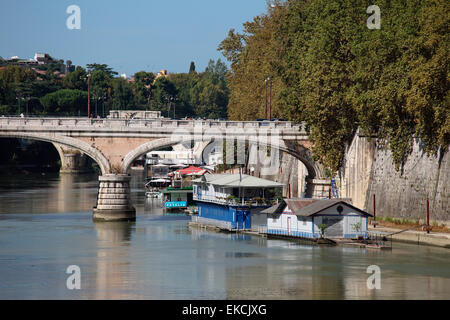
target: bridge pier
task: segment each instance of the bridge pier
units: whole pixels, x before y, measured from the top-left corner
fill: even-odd
[[[99,177],[99,190],[97,204],[93,211],[93,221],[135,221],[136,217],[136,209],[131,205],[130,196],[130,184],[131,176],[122,174],[108,174]]]
[[[311,195],[313,199],[314,198],[328,198],[329,196],[329,192],[331,185],[331,180],[325,179],[307,179],[307,194]]]
[[[87,156],[83,154],[79,153],[64,153],[63,157],[61,160],[62,165],[61,163],[60,173],[86,173],[90,171],[87,168]]]
[[[58,152],[60,157],[61,163],[60,173],[69,173],[78,174],[85,173],[89,172],[87,165],[87,156],[83,153],[78,150],[66,147],[62,145],[57,143],[52,143]]]

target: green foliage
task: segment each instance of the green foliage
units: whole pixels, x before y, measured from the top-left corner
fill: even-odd
[[[218,47],[233,66],[229,76],[230,99],[229,114],[233,120],[252,120],[257,116],[262,118],[264,107],[264,79],[269,75],[273,76],[274,114],[296,121],[305,121],[313,146],[314,156],[334,172],[340,167],[346,145],[350,142],[357,128],[361,128],[364,133],[377,136],[381,144],[386,143],[389,147],[398,170],[411,150],[413,136],[421,138],[428,154],[433,154],[440,148],[446,151],[450,142],[449,81],[448,73],[450,44],[449,37],[450,4],[447,0],[380,1],[376,3],[381,9],[381,30],[370,30],[366,27],[368,2],[361,0],[289,0],[269,8],[268,13],[257,17],[244,24],[244,31],[242,35],[231,30],[228,36]]]
[[[133,101],[133,93],[132,88],[128,81],[122,78],[116,78],[112,80],[112,107],[117,110],[126,110],[132,108],[134,104]]]
[[[218,61],[210,60],[207,67],[204,72],[199,73],[195,72],[175,74],[169,75],[168,80],[174,84],[176,89],[175,100],[177,117],[196,117],[214,119],[227,117],[227,109],[229,92],[226,81],[227,67],[220,59]],[[155,96],[158,96],[159,93],[156,89]]]
[[[196,69],[195,64],[193,61],[190,63],[189,74],[192,74],[196,72]]]
[[[5,115],[25,113],[40,115],[57,115],[61,111],[63,115],[85,116],[87,99],[75,110],[70,102],[56,101],[61,98],[61,93],[50,95],[64,89],[70,90],[64,92],[64,97],[68,96],[67,92],[74,91],[83,91],[87,96],[88,84],[88,72],[90,76],[91,104],[91,114],[102,114],[104,109],[106,115],[112,109],[161,110],[165,116],[181,118],[185,117],[220,118],[225,118],[227,114],[226,110],[228,102],[228,90],[225,77],[227,68],[224,62],[211,60],[205,72],[197,73],[195,69],[195,64],[191,63],[189,73],[172,74],[156,79],[155,74],[151,72],[141,71],[135,73],[132,81],[115,77],[116,73],[108,65],[95,63],[87,65],[87,71],[79,66],[75,68],[70,60],[66,61],[69,71],[64,78],[57,71],[61,71],[65,65],[63,60],[57,60],[50,57],[50,64],[36,67],[46,73],[37,73],[30,68],[25,67],[8,65],[0,70],[0,105]]]
[[[266,15],[255,17],[253,21],[244,23],[244,30],[243,34],[236,33],[234,29],[230,30],[227,38],[221,42],[218,48],[231,64],[231,69],[227,77],[230,94],[228,109],[228,116],[233,120],[252,120],[265,117],[266,99],[269,100],[270,95],[269,84],[266,88],[266,80],[270,75],[272,87],[272,117],[279,117],[282,115],[279,109],[279,100],[278,96],[282,86],[281,79],[278,75],[274,66],[277,52],[280,50],[279,45],[275,39],[276,26],[279,22],[280,11],[284,11],[283,6],[277,6]]]
[[[111,80],[108,74],[104,71],[100,70],[97,70],[92,72],[91,77],[91,92],[93,96],[94,99],[101,97],[100,98],[107,96],[108,92],[108,88],[110,88],[111,82],[110,83]]]
[[[27,95],[32,95],[30,88],[30,84],[36,79],[36,75],[32,70],[23,68],[18,66],[6,66],[0,70],[0,104],[16,105],[16,98],[23,97]],[[21,85],[22,83],[26,83],[26,85]]]
[[[134,74],[134,79],[133,86],[135,106],[140,107],[145,107],[149,106],[149,101],[151,86],[155,78],[154,74],[150,72],[141,71]]]
[[[361,230],[361,224],[359,221],[358,223],[352,224],[352,226],[356,233],[359,233]]]
[[[16,111],[14,107],[15,106],[5,105],[0,105],[0,116],[7,115],[11,115],[15,113]]]
[[[151,102],[152,110],[157,110],[161,111],[164,116],[170,117],[174,113],[169,114],[169,108],[172,109],[172,105],[175,101],[175,98],[177,94],[177,89],[172,81],[165,77],[159,77],[155,82],[152,88],[151,98]]]
[[[108,77],[111,78],[119,73],[113,71],[113,69],[107,65],[105,64],[101,64],[93,63],[91,64],[87,64],[87,70],[92,73],[96,71],[101,71],[107,74]]]
[[[67,74],[63,81],[63,86],[68,89],[75,89],[83,91],[87,91],[87,73],[85,69],[79,66],[74,70],[74,71]]]
[[[228,202],[238,202],[239,200],[239,198],[233,195],[229,195],[224,199]]]
[[[319,225],[319,229],[321,238],[323,238],[325,233],[325,231],[327,227],[327,225],[322,223],[322,224]]]
[[[43,107],[43,113],[48,114],[56,114],[70,116],[68,115],[75,116],[87,109],[87,93],[83,91],[67,89],[63,89],[46,95],[40,99],[40,101]]]
[[[190,90],[190,103],[193,107],[194,113],[198,116],[209,119],[226,118],[227,116],[228,95],[228,91],[225,78],[227,70],[226,66],[220,59],[216,62],[210,59],[208,66],[205,70],[205,72],[198,77],[198,81],[192,87]]]

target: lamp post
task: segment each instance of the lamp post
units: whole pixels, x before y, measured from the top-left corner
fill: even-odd
[[[16,97],[16,100],[18,100],[18,113],[20,116],[20,102],[22,98],[23,97],[18,96],[20,97]]]
[[[171,98],[173,102],[172,101],[174,110],[174,115],[173,119],[176,119],[176,104],[177,100],[176,98],[174,99],[173,97]]]
[[[269,75],[268,79],[269,85],[269,116],[268,120],[271,121],[271,104],[272,100],[271,102],[272,86],[271,78]]]
[[[152,85],[150,83],[148,90],[148,100],[149,110],[152,110],[151,99],[151,89]]]
[[[102,117],[105,118],[105,115],[104,102],[107,98],[107,97],[106,95],[102,97]]]
[[[170,118],[170,108],[169,99],[166,93],[165,95],[165,100],[167,105],[168,111],[167,116],[168,114],[167,118]]]
[[[96,104],[95,102],[95,117],[99,116],[98,115],[98,107],[97,109],[98,105],[98,101],[100,100],[100,97],[96,97],[95,100]]]
[[[267,119],[267,83],[268,79],[266,77],[265,82],[265,110],[264,119]]]
[[[91,77],[91,73],[90,70],[87,76],[88,78],[88,117],[89,119],[91,114],[90,111],[90,91]]]
[[[166,94],[166,100],[168,107],[168,118],[170,118],[170,109],[174,99],[173,96],[169,96],[169,98]],[[175,115],[175,110],[174,113]]]
[[[26,111],[25,115],[28,116],[28,109],[30,97],[28,95],[26,98]]]

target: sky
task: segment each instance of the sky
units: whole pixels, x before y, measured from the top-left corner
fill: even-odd
[[[15,56],[26,59],[33,58],[36,52],[47,53],[58,59],[71,60],[73,64],[84,66],[89,63],[105,63],[121,74],[125,73],[129,76],[140,70],[157,72],[165,68],[169,73],[188,72],[191,60],[195,62],[197,71],[203,71],[211,58],[226,60],[217,49],[220,42],[225,38],[232,27],[239,32],[243,29],[242,24],[265,12],[267,8],[267,0],[119,0],[0,0],[0,56],[4,58]],[[65,12],[70,5],[76,5],[80,8],[81,18],[80,29],[69,30],[65,24],[72,14]]]

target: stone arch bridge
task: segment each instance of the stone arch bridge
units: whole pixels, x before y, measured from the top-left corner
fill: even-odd
[[[285,121],[225,121],[203,120],[139,119],[100,119],[78,118],[29,118],[1,117],[0,122],[0,138],[19,138],[43,141],[55,144],[64,164],[64,149],[73,149],[92,158],[99,166],[102,174],[99,178],[99,193],[97,205],[94,209],[94,220],[135,220],[135,210],[130,202],[129,187],[130,175],[128,174],[133,161],[152,150],[187,142],[195,142],[202,150],[213,141],[224,141],[226,147],[252,145],[262,149],[259,161],[264,163],[263,170],[270,174],[271,170],[278,170],[278,152],[286,152],[303,162],[308,171],[309,190],[312,194],[315,188],[314,181],[326,179],[323,166],[313,160],[310,142],[302,124],[298,125]],[[245,164],[228,157],[224,163],[231,164],[236,163]]]

